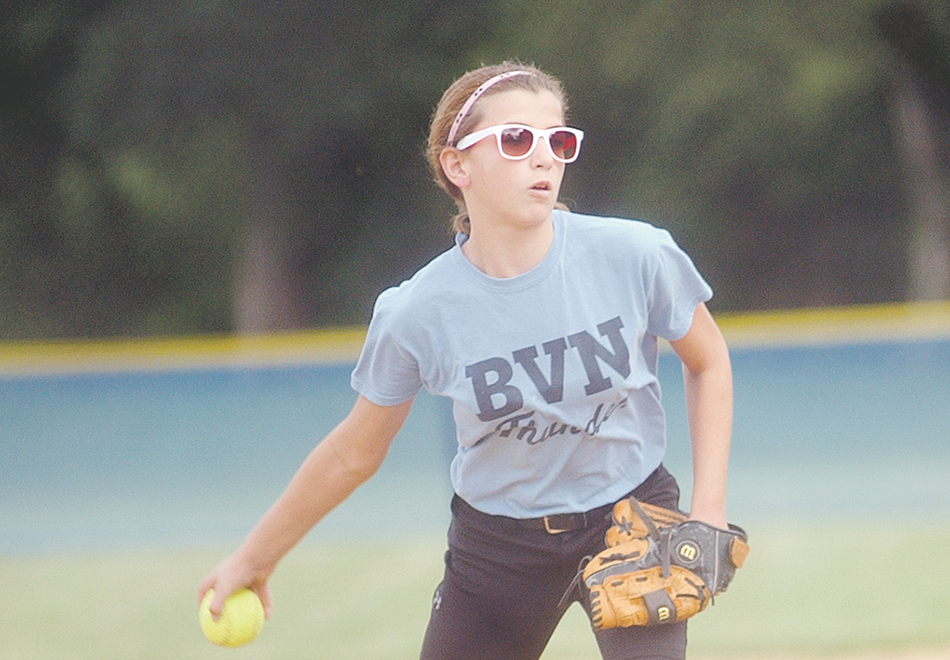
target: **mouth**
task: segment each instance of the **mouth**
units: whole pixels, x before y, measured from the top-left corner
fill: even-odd
[[[542,181],[535,184],[531,187],[531,190],[546,192],[549,192],[552,188],[551,183],[546,181]]]

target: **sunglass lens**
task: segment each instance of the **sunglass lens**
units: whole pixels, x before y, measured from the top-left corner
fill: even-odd
[[[573,158],[577,150],[577,137],[572,132],[566,131],[556,131],[551,135],[549,140],[552,151],[556,157],[566,160]]]
[[[508,128],[501,132],[501,146],[504,153],[510,156],[515,157],[523,156],[529,152],[533,143],[534,139],[533,133],[529,130],[524,128]]]

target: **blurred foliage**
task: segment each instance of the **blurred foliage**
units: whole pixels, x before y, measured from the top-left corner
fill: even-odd
[[[894,148],[894,81],[907,66],[915,72],[931,108],[944,182],[949,151],[950,7],[942,0],[897,3],[880,0],[819,1],[551,0],[298,2],[101,0],[82,2],[20,0],[0,8],[0,135],[0,337],[133,335],[265,330],[367,321],[376,293],[406,277],[451,243],[445,227],[454,207],[432,182],[421,154],[431,112],[447,84],[468,68],[510,57],[535,63],[563,79],[572,101],[571,120],[588,131],[582,160],[570,168],[562,193],[578,211],[639,217],[671,229],[714,286],[718,310],[875,302],[905,298],[912,217],[906,205],[906,180]]]
[[[563,22],[575,24],[585,16],[601,21],[591,32],[600,41],[594,60],[569,56],[583,45],[574,43],[563,55],[550,54],[571,79],[585,81],[575,90],[576,115],[600,128],[587,143],[577,189],[597,195],[580,206],[623,215],[633,212],[671,228],[715,286],[717,307],[730,309],[835,304],[899,299],[904,293],[901,181],[891,142],[889,91],[892,55],[876,37],[867,2],[664,2],[617,3],[598,13],[596,1],[563,14]],[[540,22],[543,11],[527,10]]]

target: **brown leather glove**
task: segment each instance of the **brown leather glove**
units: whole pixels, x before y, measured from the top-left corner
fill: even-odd
[[[600,630],[616,627],[659,625],[683,620],[704,610],[714,596],[725,591],[737,568],[741,567],[749,551],[746,532],[733,524],[726,531],[698,521],[688,521],[681,513],[638,502],[631,497],[616,503],[613,512],[614,524],[606,534],[607,548],[592,558],[582,571],[582,578],[589,592],[593,628]]]

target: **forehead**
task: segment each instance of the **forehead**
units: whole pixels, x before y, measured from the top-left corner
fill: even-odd
[[[476,129],[500,124],[515,123],[541,128],[545,128],[562,125],[564,121],[564,113],[560,101],[552,92],[546,90],[539,92],[520,89],[515,89],[485,96],[480,100],[478,110],[480,118]]]

